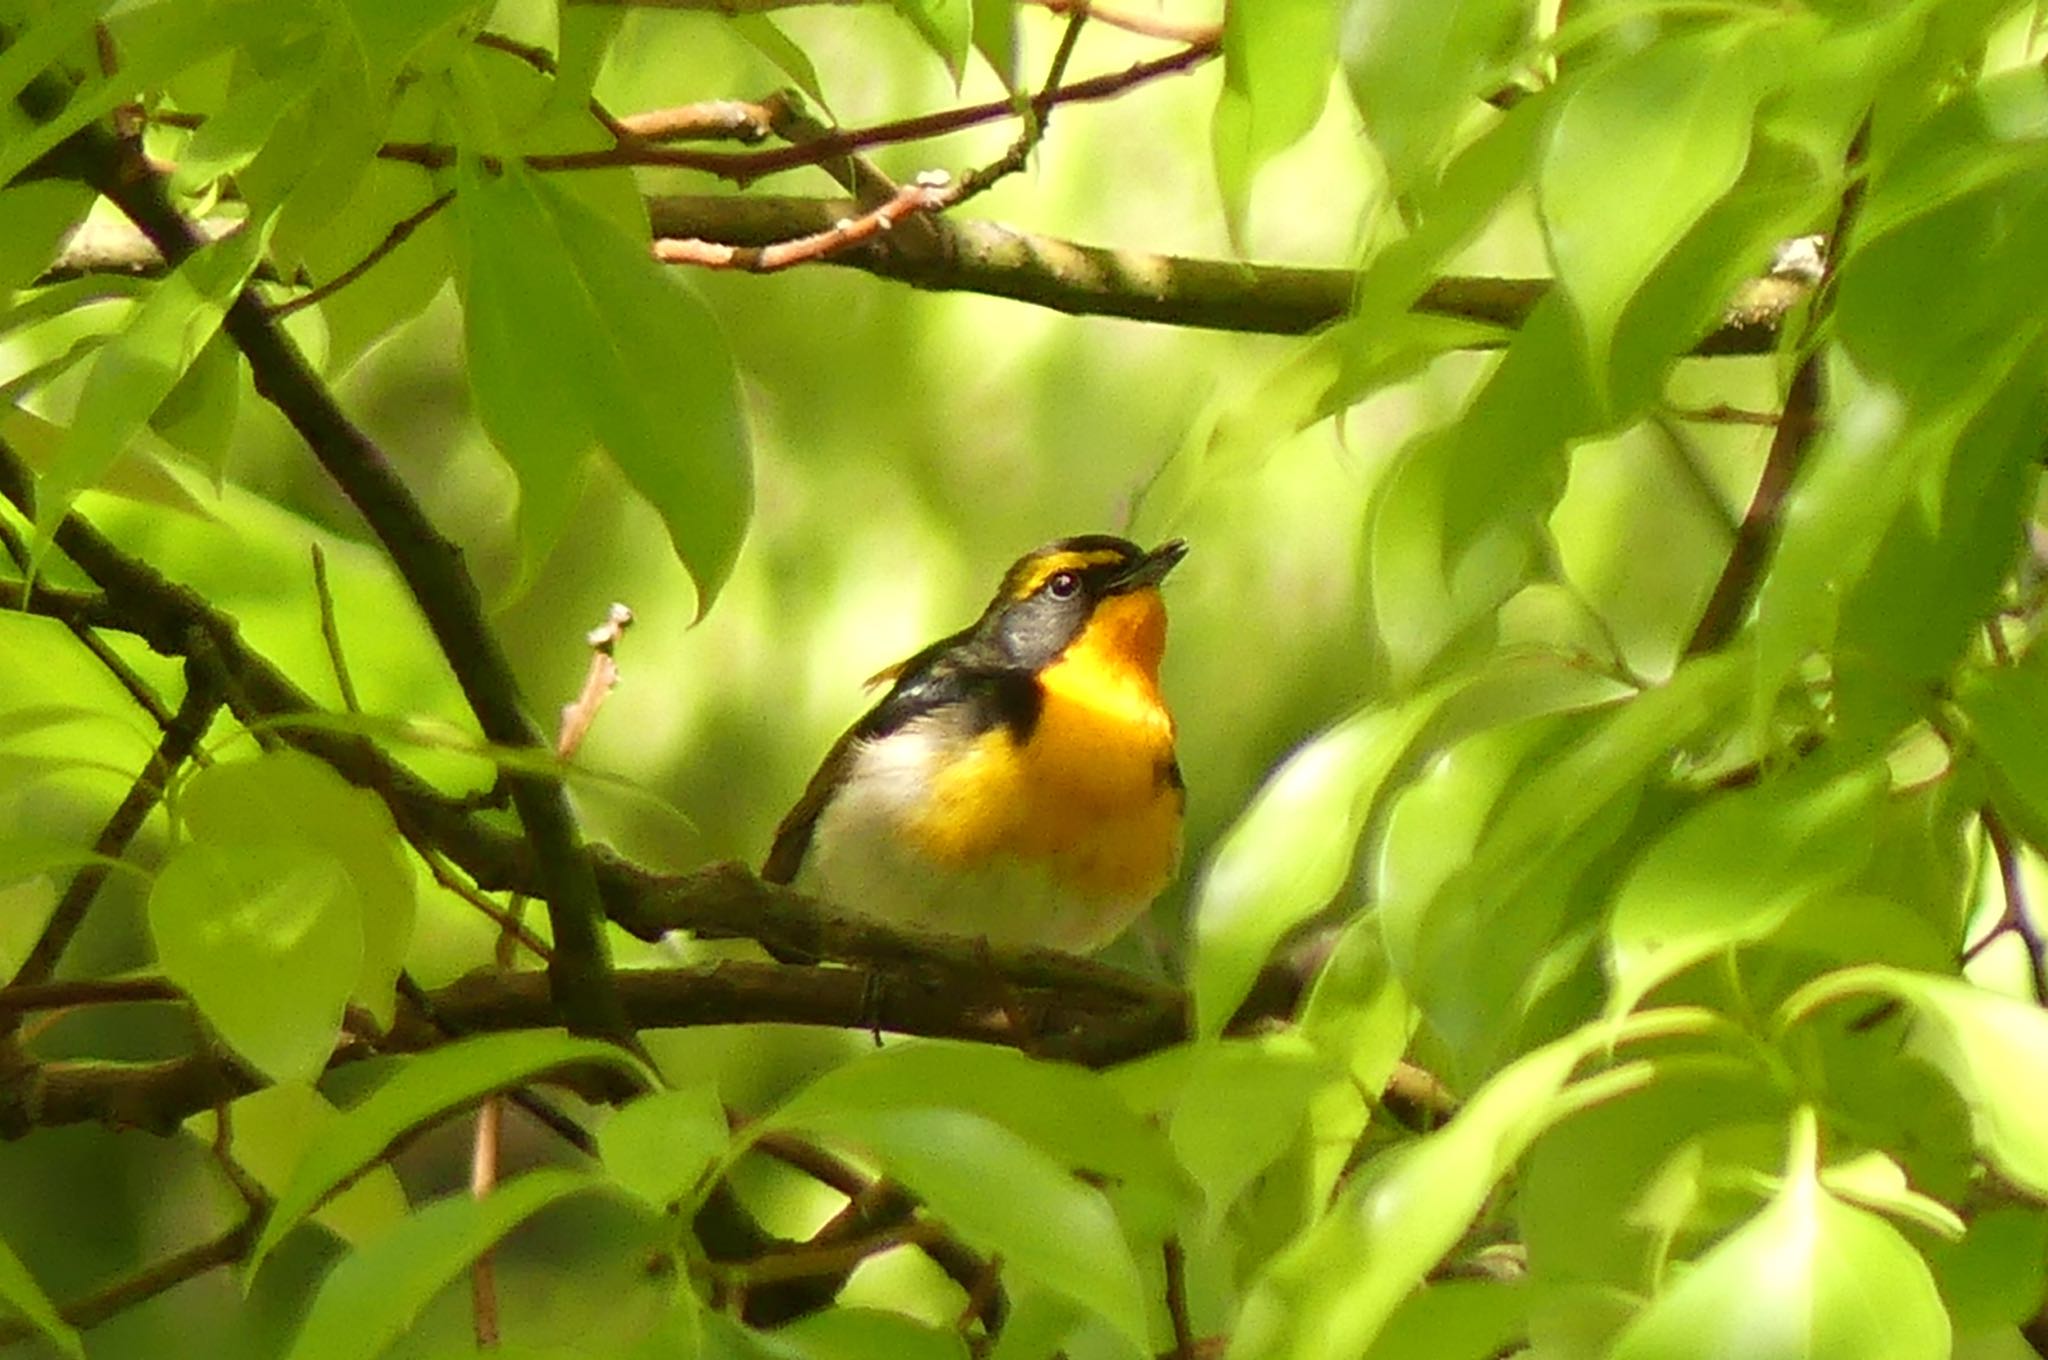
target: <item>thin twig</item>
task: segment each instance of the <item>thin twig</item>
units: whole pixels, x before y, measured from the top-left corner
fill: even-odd
[[[1741,408],[1725,403],[1718,403],[1711,406],[1695,408],[1672,406],[1667,414],[1676,419],[1696,423],[1752,425],[1775,428],[1781,425],[1785,418],[1783,411],[1764,411]]]
[[[622,166],[697,170],[744,186],[769,174],[801,168],[860,149],[924,140],[1017,115],[1014,101],[998,100],[836,132],[813,143],[751,152],[706,152],[651,144],[637,140],[597,150],[529,155],[522,162],[535,171],[552,172],[616,168]],[[1221,42],[1191,44],[1165,56],[1134,64],[1123,70],[1065,84],[1054,95],[1033,97],[1032,111],[1041,118],[1052,105],[1109,99],[1159,77],[1185,72],[1218,56]],[[453,165],[457,152],[451,144],[425,142],[391,142],[379,148],[381,158],[438,170]]]
[[[898,222],[917,214],[937,211],[945,202],[953,182],[941,172],[926,172],[910,183],[899,187],[893,198],[871,210],[839,221],[823,231],[761,247],[729,246],[696,239],[663,238],[653,241],[653,256],[660,262],[766,273],[816,261],[869,240],[893,228]]]
[[[766,140],[773,132],[778,109],[787,102],[773,95],[760,101],[710,100],[623,116],[618,121],[620,130],[642,143],[727,140],[755,144]]]
[[[563,760],[572,759],[578,752],[602,705],[617,683],[619,673],[615,653],[617,645],[634,620],[633,612],[623,603],[613,603],[608,610],[606,620],[586,635],[586,641],[592,652],[584,683],[576,699],[562,708],[558,729],[555,752]]]
[[[470,1189],[473,1198],[485,1198],[497,1185],[503,1108],[502,1098],[493,1096],[483,1101],[476,1113],[473,1141]],[[487,1248],[476,1257],[471,1267],[471,1288],[473,1333],[478,1349],[495,1349],[500,1338],[495,1277],[494,1252]]]
[[[1832,279],[1822,279],[1809,311],[1799,348],[1804,352],[1791,378],[1765,464],[1725,564],[1683,654],[1690,657],[1719,649],[1735,636],[1749,610],[1779,536],[1784,502],[1804,462],[1825,405],[1823,357],[1816,338],[1832,302]],[[1867,113],[1847,152],[1847,180],[1830,240],[1839,246],[1849,238],[1863,198],[1865,181],[1859,170],[1871,127]],[[1787,286],[1811,286],[1786,279]]]
[[[523,43],[506,35],[484,30],[474,35],[473,40],[477,45],[507,54],[525,63],[543,75],[554,77],[560,73],[555,55],[544,47]],[[632,134],[622,124],[594,95],[586,101],[586,108],[617,142],[631,140]]]
[[[466,880],[432,844],[422,840],[413,844],[436,881],[491,920],[537,958],[545,962],[552,952],[546,943],[516,916]]]
[[[449,190],[442,193],[394,225],[382,240],[360,259],[330,280],[298,296],[270,306],[267,314],[274,320],[281,320],[299,311],[321,303],[364,276],[373,267],[392,253],[453,200],[455,191]]]
[[[721,1272],[732,1283],[749,1286],[845,1274],[873,1255],[905,1245],[926,1245],[943,1237],[946,1231],[939,1225],[924,1221],[911,1221],[857,1240],[818,1248],[807,1245],[780,1252],[769,1253],[740,1264],[722,1267]]]
[[[1173,1332],[1174,1347],[1171,1353],[1175,1360],[1194,1360],[1196,1341],[1190,1321],[1186,1288],[1184,1252],[1178,1237],[1168,1236],[1162,1244],[1162,1257],[1165,1279],[1165,1301]]]
[[[1972,961],[1993,941],[2008,933],[2017,934],[2024,943],[2028,959],[2032,989],[2037,1004],[2048,1008],[2048,944],[2029,910],[2016,844],[2000,816],[1988,803],[1980,811],[1980,819],[1999,869],[2004,897],[2004,904],[1999,920],[1962,954],[1964,964]]]
[[[345,711],[351,714],[361,714],[361,709],[342,646],[324,552],[320,544],[314,542],[310,550],[322,638]]]

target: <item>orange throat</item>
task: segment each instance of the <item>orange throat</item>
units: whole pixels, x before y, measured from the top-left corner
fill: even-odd
[[[1156,680],[1165,640],[1165,612],[1156,590],[1112,597],[1098,606],[1083,631],[1039,677],[1043,700],[1036,725],[1021,745],[1004,727],[987,732],[941,776],[915,834],[933,860],[966,869],[1003,856],[1040,864],[1076,894],[1105,899],[1148,901],[1168,882],[1178,861],[1183,796],[1173,772],[1175,730]]]

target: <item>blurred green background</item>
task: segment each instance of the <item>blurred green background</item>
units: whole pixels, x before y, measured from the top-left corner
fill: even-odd
[[[743,373],[757,456],[758,509],[735,577],[704,621],[657,520],[605,468],[594,472],[560,547],[522,585],[511,526],[517,490],[468,412],[458,308],[448,290],[347,373],[339,394],[467,554],[538,717],[575,695],[587,665],[583,634],[620,600],[638,617],[620,652],[623,675],[580,760],[636,788],[585,780],[575,790],[587,834],[656,869],[763,856],[773,827],[835,735],[871,701],[862,679],[975,616],[1005,565],[1041,541],[1084,531],[1187,537],[1194,551],[1172,581],[1165,687],[1178,717],[1190,799],[1185,872],[1119,959],[1171,971],[1183,950],[1182,911],[1207,849],[1278,758],[1311,732],[1374,695],[1380,673],[1363,606],[1359,545],[1373,478],[1408,433],[1449,418],[1484,356],[1456,356],[1334,421],[1274,441],[1212,440],[1218,420],[1257,427],[1266,375],[1302,342],[1071,317],[969,294],[931,294],[822,265],[771,276],[692,274],[724,325]],[[103,528],[240,619],[251,641],[329,702],[337,696],[321,647],[308,542],[323,541],[335,576],[338,625],[367,711],[462,719],[454,684],[379,553],[274,411],[245,396],[224,489],[198,489],[199,514],[91,495],[81,506]],[[1511,643],[1601,653],[1611,637],[1635,669],[1662,674],[1682,640],[1670,632],[1706,592],[1763,436],[1738,428],[1688,431],[1684,447],[1651,431],[1582,451],[1555,521],[1566,587],[1536,588],[1508,610]],[[1222,71],[1214,65],[1099,103],[1060,108],[1034,164],[964,210],[1046,234],[1152,251],[1229,255],[1207,144]],[[234,1210],[197,1141],[71,1128],[0,1148],[0,1229],[63,1299],[224,1226]],[[590,1355],[615,1354],[662,1289],[616,1241],[627,1220],[599,1203],[551,1212],[507,1252],[506,1314]],[[1376,176],[1346,100],[1333,96],[1320,127],[1260,178],[1242,246],[1256,259],[1343,266],[1365,247]],[[302,1233],[249,1294],[219,1271],[92,1333],[92,1355],[271,1355],[331,1249]],[[961,92],[885,5],[792,11],[779,19],[817,63],[838,120],[859,125],[1002,93],[978,65]],[[786,80],[712,16],[633,11],[598,91],[616,112],[771,91]],[[860,1038],[751,1030],[658,1036],[665,1061],[717,1068],[726,1098],[752,1108]],[[50,702],[109,703],[111,681],[55,627],[0,615],[0,695],[10,709]],[[54,835],[88,839],[126,781],[88,770],[0,788],[0,816]],[[489,962],[493,930],[426,879],[415,973],[429,987]],[[162,1057],[190,1044],[162,1019],[102,1010],[53,1024],[38,1051]],[[80,971],[145,964],[136,884],[120,878],[74,950]],[[1002,124],[875,156],[892,176],[985,164],[1015,135]],[[1767,362],[1696,365],[1678,381],[1689,403],[1770,401]],[[399,1170],[416,1196],[460,1184],[468,1153],[459,1127],[410,1149]],[[44,733],[16,749],[88,751],[133,771],[143,749],[140,723]],[[1462,262],[1473,273],[1539,273],[1542,255],[1528,222],[1500,223]],[[1083,37],[1075,72],[1115,71],[1162,48],[1097,25]],[[443,1354],[468,1335],[464,1301],[451,1293],[404,1354]],[[616,1267],[595,1297],[564,1298],[556,1264],[598,1257]],[[36,880],[0,892],[8,922],[34,922],[55,886]],[[1042,71],[1060,23],[1027,10],[1023,72]],[[437,777],[485,782],[488,768],[429,749],[419,759]],[[764,181],[760,193],[835,193],[820,171]],[[555,1152],[516,1118],[509,1167]],[[650,178],[654,191],[720,192],[700,177]],[[508,13],[493,27],[546,40],[531,14]],[[1165,4],[1171,18],[1213,21],[1220,5]],[[316,352],[324,342],[317,317],[293,323]],[[172,668],[138,654],[144,671],[172,685]],[[162,838],[155,826],[135,852],[146,864]],[[647,948],[621,939],[621,960],[646,960]]]

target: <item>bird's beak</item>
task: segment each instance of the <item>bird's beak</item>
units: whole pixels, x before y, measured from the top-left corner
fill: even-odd
[[[1121,574],[1110,582],[1107,593],[1122,593],[1156,587],[1187,553],[1189,547],[1183,539],[1172,539],[1162,544],[1133,563]]]

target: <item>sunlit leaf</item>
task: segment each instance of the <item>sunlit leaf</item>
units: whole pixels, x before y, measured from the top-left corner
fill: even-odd
[[[0,188],[0,316],[9,310],[5,298],[19,288],[25,287],[48,268],[66,237],[83,219],[93,197],[86,187],[71,181],[44,180]],[[0,55],[0,62],[11,58],[21,44]]]
[[[1444,695],[1437,690],[1401,705],[1368,709],[1313,739],[1290,755],[1220,842],[1201,880],[1194,907],[1195,960],[1192,981],[1199,1032],[1218,1034],[1248,991],[1258,971],[1286,932],[1329,904],[1350,876],[1358,838],[1382,785],[1436,711]]]
[[[229,1104],[230,1149],[236,1163],[272,1196],[282,1192],[309,1146],[332,1128],[341,1113],[312,1086],[283,1082],[252,1093]],[[347,1243],[360,1246],[404,1219],[409,1207],[396,1173],[388,1166],[377,1165],[315,1212],[312,1219]],[[216,1111],[206,1111],[192,1117],[187,1126],[194,1136],[211,1146],[219,1131]]]
[[[1215,163],[1225,211],[1235,237],[1241,235],[1254,177],[1266,162],[1307,134],[1322,114],[1336,62],[1337,0],[1260,0],[1257,4],[1233,3],[1226,6],[1223,37],[1224,85],[1215,112],[1212,133]]]
[[[1017,27],[1018,0],[974,0],[972,40],[975,50],[981,54],[1008,90],[1019,90],[1019,47]]]
[[[1537,186],[1556,274],[1584,330],[1589,361],[1595,374],[1604,373],[1612,337],[1627,303],[1662,258],[1737,180],[1749,152],[1751,114],[1758,96],[1754,75],[1739,49],[1740,29],[1728,24],[1693,36],[1666,39],[1594,71],[1568,95],[1554,125]]]
[[[1965,1334],[2024,1323],[2038,1312],[2048,1291],[2048,1212],[2036,1206],[1996,1206],[1973,1214],[1961,1242],[1933,1244],[1928,1259],[1958,1332]]]
[[[968,1360],[970,1352],[960,1331],[919,1322],[898,1313],[876,1309],[836,1307],[801,1318],[774,1331],[773,1345],[802,1360],[865,1360],[879,1356],[899,1357],[903,1360]]]
[[[101,349],[87,378],[77,414],[58,460],[42,474],[38,508],[38,532],[47,536],[81,492],[96,485],[194,362],[218,328],[227,309],[253,271],[267,240],[262,228],[247,228],[197,250],[155,288],[121,334]]]
[[[972,38],[974,17],[972,0],[891,0],[895,8],[911,25],[928,46],[938,55],[957,84],[963,73]]]
[[[236,1052],[274,1080],[308,1081],[326,1067],[348,999],[363,967],[362,899],[339,860],[314,848],[260,840],[245,842],[207,839],[185,846],[160,869],[149,897],[150,930],[163,972],[192,998],[202,1014]]]
[[[1146,1343],[1145,1309],[1138,1270],[1115,1216],[1100,1191],[1074,1178],[1059,1162],[997,1122],[964,1110],[922,1105],[828,1106],[820,1100],[805,1100],[792,1117],[786,1108],[773,1117],[772,1125],[851,1144],[874,1158],[968,1241],[1002,1256],[1007,1267],[1029,1276],[1093,1312],[1135,1345]]]
[[[1642,855],[1618,891],[1609,925],[1609,951],[1615,986],[1610,1005],[1616,1013],[1630,1009],[1654,986],[1704,958],[1769,935],[1804,898],[1844,881],[1865,863],[1873,848],[1873,816],[1888,781],[1882,767],[1857,771],[1823,782],[1785,777],[1718,797],[1679,822]]]
[[[1167,1125],[1176,1155],[1204,1191],[1207,1230],[1214,1233],[1245,1187],[1282,1156],[1301,1134],[1313,1095],[1334,1075],[1311,1047],[1288,1035],[1259,1040],[1214,1040],[1198,1045],[1188,1070],[1186,1085]]]
[[[349,996],[382,1026],[391,1024],[395,1007],[394,985],[411,937],[415,910],[414,880],[389,811],[377,797],[346,782],[327,765],[300,752],[273,751],[259,760],[217,763],[193,779],[181,806],[194,843],[226,848],[270,847],[291,855],[330,859],[345,877],[360,943],[347,954],[360,960]]]
[[[699,613],[709,607],[731,570],[752,509],[751,458],[735,373],[718,326],[700,299],[604,217],[568,193],[516,169],[493,175],[466,161],[457,199],[468,237],[465,306],[470,375],[480,418],[522,481],[522,535],[530,566],[552,543],[572,505],[577,455],[592,442],[601,444],[630,484],[662,516],[677,554],[697,584]]]
[[[1380,1154],[1351,1177],[1328,1210],[1253,1280],[1227,1354],[1232,1357],[1318,1357],[1360,1354],[1373,1342],[1399,1305],[1458,1240],[1507,1170],[1556,1115],[1555,1101],[1577,1064],[1608,1041],[1594,1026],[1524,1056],[1491,1079],[1444,1129]]]
[[[1184,1183],[1161,1132],[1136,1114],[1103,1076],[1074,1066],[1031,1059],[1014,1051],[978,1045],[919,1042],[892,1046],[836,1068],[817,1079],[776,1111],[772,1123],[803,1126],[850,1111],[876,1112],[903,1107],[939,1106],[975,1114],[1003,1127],[1064,1168],[1087,1172],[1134,1212],[1161,1231],[1184,1196]]]
[[[1346,0],[1340,50],[1351,95],[1386,166],[1390,183],[1397,194],[1435,178],[1455,130],[1480,97],[1502,78],[1504,64],[1529,27],[1529,6],[1522,0]]]
[[[1646,1360],[1724,1354],[1767,1360],[1853,1355],[1876,1360],[1939,1360],[1950,1353],[1950,1326],[1924,1259],[1885,1219],[1845,1203],[1824,1189],[1815,1171],[1814,1126],[1810,1112],[1795,1124],[1793,1159],[1779,1194],[1757,1216],[1707,1252],[1650,1304],[1614,1347],[1617,1360]]]
[[[1873,965],[1826,974],[1787,999],[1780,1011],[1785,1023],[1797,1023],[1819,1008],[1844,998],[1866,995],[1890,996],[1910,1006],[1916,1018],[1914,1051],[1945,1076],[1971,1108],[1979,1149],[1999,1172],[2034,1195],[2048,1194],[2048,1105],[2036,1098],[2048,1076],[2048,1013],[2037,1006],[1992,992],[1961,980]]]
[[[400,1059],[388,1080],[351,1108],[309,1147],[267,1220],[246,1266],[251,1277],[282,1238],[341,1187],[351,1183],[403,1136],[498,1091],[537,1080],[566,1068],[594,1064],[613,1067],[652,1088],[654,1076],[616,1045],[553,1031],[529,1030],[467,1038],[427,1053]]]

